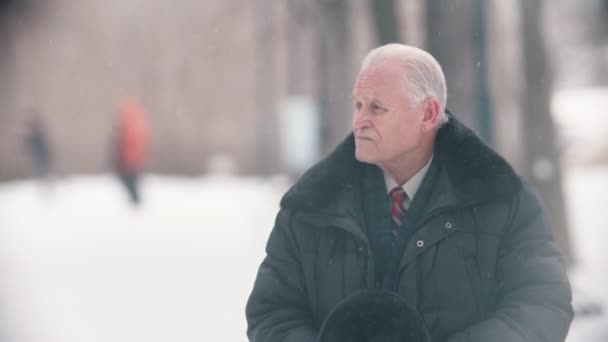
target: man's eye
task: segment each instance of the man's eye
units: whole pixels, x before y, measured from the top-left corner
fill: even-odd
[[[362,106],[363,105],[359,102],[357,102],[356,104],[355,102],[355,107],[357,110],[361,110]]]

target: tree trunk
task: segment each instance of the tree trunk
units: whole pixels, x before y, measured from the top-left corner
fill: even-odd
[[[13,126],[8,123],[15,119],[13,95],[14,79],[13,74],[13,31],[11,22],[13,21],[11,10],[7,1],[0,1],[0,136],[8,136],[11,132],[7,131]],[[17,174],[14,163],[0,162],[0,180],[8,178]],[[23,151],[10,151],[10,146],[1,145],[0,148],[0,156],[8,156],[18,154]]]
[[[287,40],[287,93],[290,95],[302,95],[306,94],[305,83],[307,69],[304,65],[306,58],[307,49],[305,49],[305,30],[306,32],[310,8],[306,0],[289,0],[286,2],[287,6],[288,19],[286,24]]]
[[[394,0],[370,0],[371,9],[376,36],[376,42],[380,45],[397,42],[401,42],[400,35],[400,25],[395,6]]]
[[[491,106],[487,89],[485,51],[485,32],[483,0],[428,0],[427,5],[426,25],[428,50],[441,64],[446,77],[448,89],[448,98],[447,107],[453,111],[458,118],[491,143]]]
[[[255,76],[256,120],[256,165],[257,173],[261,175],[270,175],[273,171],[277,169],[276,150],[276,145],[274,137],[276,117],[275,88],[275,50],[274,1],[270,0],[255,0],[256,49]]]
[[[474,16],[473,25],[473,39],[474,53],[477,57],[477,68],[475,81],[476,85],[476,104],[475,113],[480,135],[488,144],[493,145],[495,144],[494,130],[493,109],[490,93],[489,78],[489,65],[487,57],[486,24],[486,11],[485,0],[475,0],[473,12]]]
[[[350,122],[352,113],[351,104],[352,82],[350,21],[350,4],[348,0],[317,0],[317,16],[318,21],[316,43],[317,47],[318,83],[317,92],[321,123],[321,144],[323,153],[327,153],[334,149],[350,130]]]
[[[522,35],[524,59],[524,84],[526,88],[523,92],[523,115],[524,165],[524,173],[526,177],[538,191],[545,203],[548,216],[554,228],[554,234],[557,242],[569,264],[573,263],[573,256],[567,224],[562,189],[562,175],[559,158],[556,146],[554,126],[550,112],[549,104],[552,87],[552,77],[545,45],[540,25],[542,9],[542,0],[520,0],[522,17]]]
[[[601,7],[601,18],[602,18],[601,22],[603,25],[603,32],[602,30],[604,43],[608,42],[608,0],[602,0]]]

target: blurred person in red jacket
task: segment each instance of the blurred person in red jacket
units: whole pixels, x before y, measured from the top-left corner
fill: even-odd
[[[146,113],[142,105],[136,100],[132,98],[126,98],[121,101],[118,108],[118,120],[116,128],[115,141],[115,162],[116,170],[130,197],[131,202],[136,206],[141,202],[140,185],[140,179],[147,159],[148,149],[148,130]]]

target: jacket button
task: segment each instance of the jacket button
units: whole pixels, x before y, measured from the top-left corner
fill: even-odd
[[[419,239],[416,243],[417,247],[422,248],[424,245],[424,241],[420,240]]]
[[[445,224],[445,228],[448,229],[454,228],[453,227],[453,226],[451,222],[446,222]]]

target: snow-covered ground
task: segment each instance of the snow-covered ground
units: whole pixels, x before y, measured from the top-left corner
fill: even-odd
[[[281,194],[286,190],[286,182],[279,179],[268,181],[252,178],[237,178],[216,176],[192,179],[151,176],[146,179],[143,208],[130,208],[118,183],[111,176],[89,176],[58,180],[49,194],[32,182],[19,182],[0,185],[0,332],[0,340],[10,342],[63,342],[246,341],[244,307],[257,267],[263,256],[265,240],[271,228]],[[608,240],[608,210],[604,210],[604,194],[608,193],[608,167],[570,169],[566,174],[566,188],[574,241],[580,264],[571,274],[579,303],[602,302],[608,307],[608,274],[604,271],[608,260],[606,244]],[[578,318],[573,325],[569,342],[608,342],[608,315],[603,315]]]
[[[225,341],[245,341],[244,305],[253,282],[257,267],[263,256],[265,241],[272,225],[280,196],[285,189],[280,180],[263,182],[255,179],[212,177],[194,179],[148,176],[145,185],[145,205],[139,209],[130,207],[118,183],[110,176],[73,178],[57,181],[51,194],[47,194],[30,181],[0,185],[0,325],[0,341],[48,342]]]
[[[579,316],[573,323],[570,334],[569,342],[587,341],[608,342],[608,216],[608,211],[606,207],[606,194],[608,194],[608,165],[570,169],[566,174],[565,188],[571,234],[578,264],[570,275],[575,294],[574,303],[579,312]],[[602,305],[603,313],[599,315],[591,315],[586,317],[579,311],[593,309],[597,304]]]

